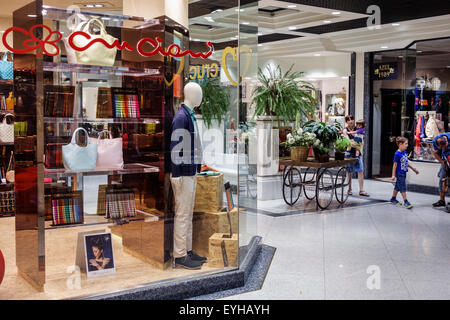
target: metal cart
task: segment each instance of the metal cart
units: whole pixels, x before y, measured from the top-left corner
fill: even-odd
[[[359,161],[353,158],[347,158],[344,160],[331,160],[328,162],[320,163],[311,159],[305,162],[301,162],[290,160],[280,160],[280,166],[284,166],[282,191],[284,200],[288,205],[293,206],[300,198],[302,191],[308,200],[316,200],[317,205],[320,209],[324,210],[328,208],[332,201],[334,196],[341,205],[346,202],[348,198],[349,183],[347,165]]]

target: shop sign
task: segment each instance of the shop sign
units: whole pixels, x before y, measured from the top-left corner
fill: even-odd
[[[191,80],[206,79],[204,78],[212,79],[217,78],[219,75],[219,67],[217,63],[212,63],[214,64],[198,65],[194,65],[190,67],[189,72],[189,77]]]
[[[397,79],[398,75],[398,63],[396,62],[392,62],[390,63],[378,63],[374,64],[374,80],[393,80]]]
[[[68,38],[68,44],[73,50],[80,51],[85,51],[93,45],[99,43],[110,49],[117,48],[118,50],[137,51],[141,56],[148,57],[159,54],[166,57],[182,58],[188,55],[194,58],[208,59],[213,53],[214,49],[212,42],[206,42],[206,46],[211,49],[205,53],[199,52],[194,52],[191,50],[182,50],[178,44],[172,44],[166,49],[163,48],[162,38],[158,37],[154,39],[150,38],[143,38],[138,42],[136,47],[131,46],[126,40],[121,43],[116,39],[112,44],[107,43],[104,39],[98,38],[91,39],[91,35],[82,31],[78,31],[71,34]],[[19,27],[12,27],[7,29],[4,33],[2,39],[3,45],[9,50],[14,53],[27,53],[41,48],[45,55],[51,56],[55,56],[59,55],[61,51],[57,43],[61,41],[63,36],[61,32],[53,30],[47,26],[41,24],[31,27],[29,31]],[[18,50],[9,45],[7,39],[8,35],[14,31],[19,32],[30,38],[23,41],[23,46],[26,49]],[[91,41],[83,47],[78,47],[73,41],[76,36],[81,36]],[[39,39],[35,32],[41,28],[47,31],[48,35],[43,39]],[[143,48],[145,44],[149,44],[155,48],[151,51],[147,51]]]

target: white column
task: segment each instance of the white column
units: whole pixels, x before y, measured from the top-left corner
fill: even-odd
[[[364,115],[364,52],[356,52],[356,76],[355,99],[355,119],[363,119]]]
[[[188,11],[188,0],[123,0],[123,14],[126,15],[150,18],[155,18],[161,16],[167,16],[178,23],[187,28],[189,26]]]

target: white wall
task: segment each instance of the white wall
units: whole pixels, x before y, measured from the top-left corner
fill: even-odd
[[[355,119],[362,119],[364,115],[364,53],[357,52],[356,55],[356,75],[355,98]]]
[[[185,27],[189,27],[188,12],[188,0],[152,0],[148,1],[136,0],[123,0],[123,11],[124,15],[131,15],[141,17],[154,18],[165,15],[179,23]]]
[[[9,28],[12,27],[12,18],[6,18],[2,17],[1,19],[0,17],[0,30],[3,31],[4,31]],[[8,42],[12,47],[13,43],[13,33],[11,32],[8,36],[7,38]],[[0,41],[0,52],[5,52],[6,50],[6,48],[4,46],[2,41]],[[2,37],[4,33],[0,33],[0,37]]]

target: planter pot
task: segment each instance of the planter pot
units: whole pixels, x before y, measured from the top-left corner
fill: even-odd
[[[316,161],[319,161],[319,157],[320,153],[318,149],[314,148],[312,148],[313,152],[313,155]]]
[[[329,162],[329,154],[319,154],[318,157],[319,159],[317,160],[321,163]]]
[[[301,147],[296,147],[291,149],[291,160],[302,162],[304,162],[307,160],[310,147],[305,147],[299,146]]]
[[[345,156],[345,153],[344,152],[336,151],[335,152],[335,160],[344,160]]]

